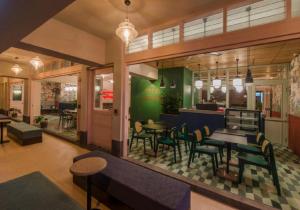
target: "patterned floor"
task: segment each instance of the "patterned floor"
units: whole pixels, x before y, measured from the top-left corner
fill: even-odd
[[[157,158],[143,154],[143,145],[141,141],[137,147],[135,141],[134,142],[132,149],[128,156],[131,158],[156,166],[194,180],[202,182],[210,186],[218,188],[265,204],[280,209],[288,210],[291,209],[293,210],[300,209],[300,158],[286,148],[275,145],[274,150],[276,158],[277,167],[282,193],[281,197],[277,196],[276,190],[272,182],[272,179],[267,170],[253,166],[246,166],[243,180],[241,184],[237,184],[219,177],[213,175],[211,162],[209,157],[205,155],[195,158],[195,161],[192,163],[190,168],[187,167],[188,157],[184,150],[184,145],[181,146],[182,154],[182,160],[177,161],[177,163],[173,163],[173,152],[171,148],[159,153]],[[239,171],[238,169],[231,166],[231,170]],[[146,150],[151,150],[150,145],[148,145]],[[237,152],[233,151],[233,159]]]

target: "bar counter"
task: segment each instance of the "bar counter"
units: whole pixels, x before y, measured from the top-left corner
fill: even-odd
[[[196,129],[204,127],[206,124],[213,131],[217,129],[219,129],[224,128],[225,124],[224,116],[224,112],[220,111],[203,110],[189,109],[179,109],[179,114],[161,114],[160,116],[160,120],[166,122],[170,127],[175,126],[179,127],[181,124],[186,123],[189,129],[189,133]]]

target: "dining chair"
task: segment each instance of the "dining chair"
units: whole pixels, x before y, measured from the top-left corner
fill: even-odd
[[[261,151],[261,155],[257,154],[251,154],[243,152],[238,153],[239,169],[239,183],[241,183],[245,165],[248,164],[248,165],[252,165],[263,168],[267,169],[272,176],[273,180],[273,184],[274,184],[277,190],[277,194],[280,196],[281,194],[280,185],[278,177],[277,170],[274,153],[272,144],[267,140],[265,138],[262,142]]]
[[[213,134],[212,133],[208,126],[204,126],[201,131],[204,139],[204,143],[202,144],[206,145],[213,146],[217,147],[219,151],[220,161],[222,164],[223,162],[222,158],[224,155],[223,150],[226,145],[225,142],[213,139],[212,139],[209,137]]]
[[[188,167],[190,167],[190,163],[195,160],[194,159],[196,153],[199,154],[205,154],[211,157],[212,166],[213,168],[213,173],[215,177],[216,173],[216,168],[218,168],[218,158],[217,160],[218,149],[217,147],[206,145],[204,145],[204,139],[201,131],[199,130],[201,129],[198,129],[194,131],[193,135],[193,139],[188,162]]]
[[[191,146],[190,144],[191,142],[189,137],[188,128],[186,123],[183,123],[180,127],[177,132],[177,142],[178,140],[180,144],[181,141],[183,141],[185,146],[185,151],[187,155],[188,151],[189,149],[190,151],[190,146]]]
[[[138,146],[138,142],[139,140],[143,140],[144,152],[145,155],[146,151],[146,141],[147,139],[150,143],[152,150],[153,148],[153,135],[149,134],[145,132],[142,126],[142,123],[138,121],[136,121],[134,125],[134,128],[132,132],[132,135],[129,149],[131,150],[134,138],[135,140],[136,138],[136,146]]]
[[[158,152],[159,145],[165,145],[169,147],[173,147],[174,161],[176,164],[176,149],[178,149],[179,154],[181,160],[182,158],[180,148],[179,142],[178,142],[176,137],[177,133],[177,129],[176,127],[172,127],[168,132],[166,136],[162,136],[158,138],[156,147],[155,151],[155,155],[157,155],[157,150]]]
[[[245,145],[241,144],[237,144],[237,148],[239,152],[243,152],[255,154],[261,154],[261,146],[263,142],[263,141],[265,138],[264,134],[262,132],[258,132],[260,133],[257,133],[256,138],[256,144],[249,144]]]

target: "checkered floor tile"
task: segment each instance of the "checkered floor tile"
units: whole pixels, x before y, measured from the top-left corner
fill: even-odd
[[[182,160],[179,160],[179,155],[178,158],[177,163],[173,163],[173,152],[171,148],[168,150],[165,149],[163,153],[160,148],[157,158],[143,153],[143,145],[141,141],[137,146],[135,139],[131,150],[128,154],[129,157],[148,164],[153,165],[191,179],[197,181],[204,183],[210,186],[248,198],[279,209],[293,210],[300,209],[300,158],[294,154],[288,149],[282,146],[274,145],[274,150],[276,158],[277,167],[282,194],[283,196],[279,197],[273,184],[272,179],[267,170],[254,166],[247,166],[246,165],[242,183],[238,184],[232,182],[224,179],[217,176],[213,176],[211,160],[208,156],[202,155],[199,157],[196,156],[194,161],[189,168],[187,167],[188,159],[188,154],[185,152],[184,145],[181,146]],[[233,159],[235,159],[237,152],[233,151]],[[238,171],[239,168],[231,167],[232,170]],[[150,145],[147,145],[147,151],[151,150]]]

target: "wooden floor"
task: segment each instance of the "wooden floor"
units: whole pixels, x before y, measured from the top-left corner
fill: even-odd
[[[84,208],[86,204],[86,193],[72,183],[72,177],[69,171],[69,167],[71,166],[73,157],[88,152],[88,151],[73,144],[64,141],[46,134],[43,134],[43,143],[23,147],[10,140],[9,144],[0,145],[0,183],[35,171],[40,171],[66,193],[75,200]],[[195,193],[192,193],[191,200],[192,210],[219,210],[234,209],[223,204]],[[107,210],[107,207],[100,206],[102,210]],[[97,205],[97,201],[93,200],[93,205]],[[3,136],[7,139],[6,135]],[[6,134],[5,130],[4,134]]]

